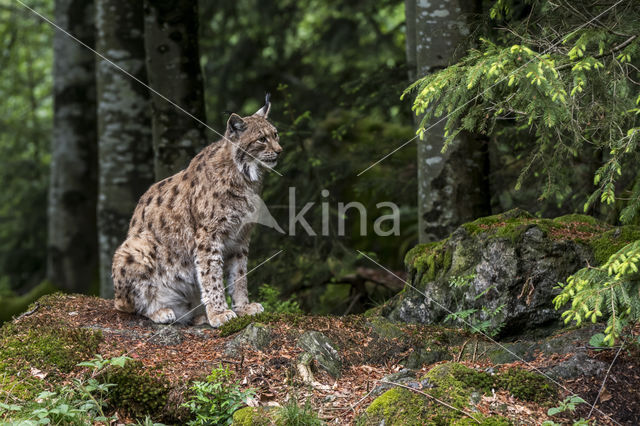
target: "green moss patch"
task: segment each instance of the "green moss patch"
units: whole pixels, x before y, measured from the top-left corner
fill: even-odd
[[[443,241],[418,245],[409,251],[405,257],[405,263],[409,269],[414,271],[421,275],[421,285],[427,282],[432,281],[442,274],[447,272],[451,268],[453,255],[453,251],[446,245],[447,240]]]
[[[510,424],[508,420],[500,416],[484,417],[472,408],[481,394],[491,394],[492,389],[509,391],[513,396],[524,401],[540,403],[556,400],[557,394],[555,388],[541,375],[517,368],[512,368],[496,375],[492,375],[483,371],[477,371],[458,363],[445,363],[433,367],[422,379],[422,384],[426,384],[419,392],[400,387],[393,388],[374,400],[358,420],[359,425],[376,425],[382,422],[389,425],[416,425],[420,424],[449,425],[478,424],[462,412],[471,413],[482,425],[505,425]],[[436,402],[435,398],[457,409],[452,409],[440,403]],[[420,392],[428,394],[429,398]]]
[[[306,317],[304,315],[283,313],[269,313],[265,312],[257,315],[249,316],[250,315],[235,318],[222,325],[219,329],[221,337],[226,337],[236,333],[242,330],[252,323],[260,323],[264,324],[278,322],[284,322],[290,325],[294,326]]]
[[[610,256],[614,254],[625,246],[635,241],[640,239],[640,227],[638,226],[628,225],[612,229],[588,241],[589,246],[592,248],[597,264],[600,265],[606,262]]]
[[[121,410],[135,418],[143,418],[148,415],[154,418],[163,410],[168,400],[169,384],[163,377],[156,372],[151,372],[145,369],[144,365],[138,361],[129,361],[122,367],[111,367],[100,375],[100,380],[104,383],[116,384],[109,393],[109,402],[113,409]]]
[[[71,329],[60,326],[32,324],[24,320],[19,323],[7,323],[0,330],[0,399],[5,395],[11,394],[12,397],[25,400],[30,398],[46,388],[45,382],[34,375],[43,374],[47,376],[47,382],[51,383],[56,381],[62,373],[69,373],[79,362],[92,358],[97,351],[102,338],[101,333],[83,329]]]
[[[512,367],[498,375],[496,379],[496,387],[509,391],[515,398],[525,401],[530,401],[538,403],[542,403],[555,400],[556,399],[557,391],[553,385],[542,375],[534,372]]]

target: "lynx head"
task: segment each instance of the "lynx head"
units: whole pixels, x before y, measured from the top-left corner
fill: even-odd
[[[270,109],[270,95],[267,93],[264,106],[251,116],[241,117],[234,113],[229,118],[225,135],[235,146],[235,161],[239,168],[249,179],[254,181],[259,179],[261,167],[273,168],[276,164],[278,155],[282,152],[276,128],[267,120]]]

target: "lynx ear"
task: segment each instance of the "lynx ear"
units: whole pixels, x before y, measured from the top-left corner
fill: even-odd
[[[270,99],[270,93],[267,93],[265,97],[265,105],[254,114],[255,115],[261,116],[265,118],[267,118],[270,111],[271,106]]]
[[[244,131],[247,127],[246,123],[238,114],[232,113],[228,120],[227,127],[227,134],[231,135],[235,135],[240,133]]]

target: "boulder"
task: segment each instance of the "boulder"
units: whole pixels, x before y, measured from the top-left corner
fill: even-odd
[[[259,323],[251,323],[240,333],[232,340],[226,344],[225,353],[229,356],[235,356],[240,348],[248,346],[256,350],[263,350],[267,348],[271,342],[272,338],[271,330],[263,324]]]
[[[640,228],[632,226],[613,228],[586,215],[569,215],[554,219],[540,219],[518,209],[501,214],[479,219],[461,226],[444,241],[419,245],[408,252],[405,259],[410,281],[402,292],[384,306],[381,313],[390,320],[434,324],[446,321],[494,336],[520,335],[524,332],[544,328],[551,330],[558,327],[561,311],[555,310],[552,301],[559,292],[557,285],[582,267],[601,263],[627,243],[640,237]]]
[[[298,339],[298,346],[311,355],[312,355],[320,367],[326,371],[334,377],[340,377],[342,365],[342,361],[340,355],[332,343],[323,333],[316,331],[307,331]]]

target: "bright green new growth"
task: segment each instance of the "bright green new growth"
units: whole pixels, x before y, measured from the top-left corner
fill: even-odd
[[[233,372],[221,365],[217,368],[212,370],[211,374],[207,377],[206,381],[197,381],[192,384],[191,389],[193,393],[192,397],[182,406],[189,409],[196,418],[188,423],[190,425],[205,425],[214,424],[218,425],[231,424],[234,412],[247,403],[247,401],[255,396],[255,392],[253,389],[241,390],[238,384],[233,381]]]
[[[584,268],[568,278],[566,284],[560,284],[562,291],[554,300],[555,308],[559,309],[571,301],[570,307],[562,315],[566,323],[574,320],[578,326],[584,321],[596,322],[600,317],[608,318],[603,343],[613,345],[620,336],[624,327],[631,322],[640,319],[640,309],[638,264],[640,263],[640,241],[636,241],[626,246],[610,257],[608,261],[599,267],[590,267]]]

